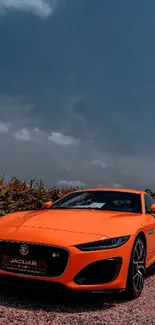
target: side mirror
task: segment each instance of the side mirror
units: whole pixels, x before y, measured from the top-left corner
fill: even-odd
[[[52,206],[53,202],[52,201],[48,201],[46,202],[45,202],[43,206],[44,206],[45,209],[47,209]]]
[[[155,204],[152,204],[150,210],[152,213],[155,213]]]

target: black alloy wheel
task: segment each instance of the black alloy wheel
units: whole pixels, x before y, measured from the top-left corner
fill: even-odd
[[[146,265],[146,247],[145,242],[142,236],[139,235],[136,239],[133,247],[129,265],[128,275],[127,279],[127,283],[126,287],[125,294],[128,299],[134,299],[138,298],[141,294],[144,286],[145,275]]]

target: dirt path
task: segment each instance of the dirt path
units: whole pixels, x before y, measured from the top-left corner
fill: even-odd
[[[122,300],[112,300],[112,297],[103,299],[103,296],[92,296],[86,299],[84,296],[78,297],[62,297],[54,295],[49,301],[45,300],[45,297],[38,299],[34,297],[29,293],[29,298],[21,293],[20,297],[16,295],[8,296],[8,292],[5,296],[1,293],[0,300],[0,325],[38,325],[69,325],[73,324],[78,325],[101,325],[105,324],[110,325],[133,325],[137,324],[142,325],[148,324],[149,325],[155,324],[155,275],[146,278],[144,292],[140,298],[131,302],[125,302]]]

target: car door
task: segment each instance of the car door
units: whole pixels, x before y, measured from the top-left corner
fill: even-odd
[[[148,262],[151,262],[155,260],[155,214],[151,213],[150,210],[152,204],[155,204],[155,201],[150,195],[146,194],[144,196],[144,201],[146,218],[147,223],[146,227],[147,245],[147,250],[148,254],[147,258]]]

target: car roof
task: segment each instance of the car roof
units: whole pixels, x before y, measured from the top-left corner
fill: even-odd
[[[126,188],[104,188],[106,187],[102,188],[101,187],[99,188],[90,188],[81,190],[77,190],[78,192],[81,191],[110,191],[123,192],[137,194],[143,194],[147,193],[145,191],[137,190]]]

